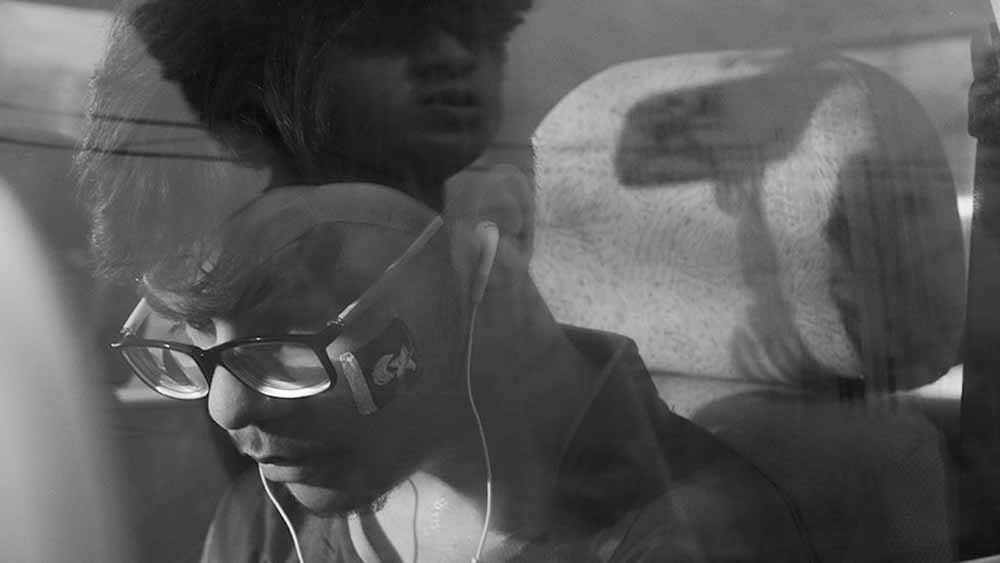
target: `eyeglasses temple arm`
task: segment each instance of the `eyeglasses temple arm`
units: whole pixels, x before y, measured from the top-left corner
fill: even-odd
[[[142,298],[131,313],[121,329],[121,333],[132,335],[136,334],[139,327],[145,320],[151,311],[151,309],[146,299]]]
[[[443,225],[443,218],[437,215],[427,226],[424,230],[410,245],[401,256],[391,263],[376,282],[356,300],[347,306],[337,317],[336,321],[342,326],[346,326],[357,316],[361,314],[370,307],[373,302],[380,296],[382,289],[389,281],[394,270],[406,263],[422,250]]]

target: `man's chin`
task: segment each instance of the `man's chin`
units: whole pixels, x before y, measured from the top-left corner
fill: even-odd
[[[385,492],[345,492],[308,484],[290,483],[285,485],[295,499],[309,512],[321,516],[346,515],[354,512],[366,510],[377,511],[384,502]]]

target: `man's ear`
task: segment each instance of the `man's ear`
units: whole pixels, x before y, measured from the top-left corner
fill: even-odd
[[[534,194],[531,184],[521,171],[511,165],[502,165],[484,172],[480,171],[463,172],[453,177],[446,186],[446,200],[445,215],[451,234],[451,252],[454,265],[464,288],[471,286],[484,253],[483,242],[476,234],[477,225],[489,220],[498,226],[500,237],[500,243],[488,288],[510,287],[526,276],[532,251],[534,232]]]

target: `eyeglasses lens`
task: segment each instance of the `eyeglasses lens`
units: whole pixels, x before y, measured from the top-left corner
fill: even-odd
[[[328,388],[331,382],[326,369],[314,350],[305,344],[285,342],[260,342],[244,344],[224,351],[221,358],[223,364],[235,375],[251,387],[271,396],[283,398],[297,398],[316,394]]]
[[[208,393],[208,385],[197,362],[193,358],[182,352],[156,347],[127,347],[122,349],[124,357],[139,376],[153,388],[167,396],[182,399],[200,398]]]

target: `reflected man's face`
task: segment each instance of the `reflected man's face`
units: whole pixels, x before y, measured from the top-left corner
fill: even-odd
[[[484,151],[496,132],[500,117],[500,89],[503,59],[503,45],[477,38],[461,37],[454,33],[432,26],[401,46],[364,45],[364,41],[350,38],[351,29],[327,48],[325,55],[325,84],[329,94],[325,113],[332,135],[325,140],[332,156],[345,158],[386,175],[386,181],[428,177],[442,180],[474,161]]]

